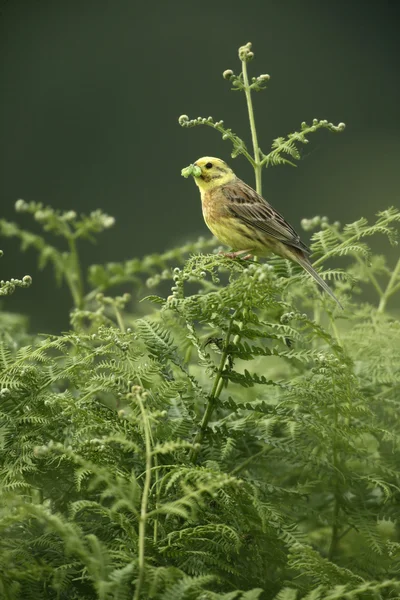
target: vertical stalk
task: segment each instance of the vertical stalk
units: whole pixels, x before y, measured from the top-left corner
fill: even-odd
[[[333,560],[336,553],[339,540],[339,528],[340,500],[340,495],[338,483],[338,474],[339,460],[336,439],[336,431],[338,427],[338,412],[336,402],[336,396],[335,398],[334,405],[335,415],[334,413],[335,431],[333,443],[333,463],[335,470],[335,478],[336,476],[334,495],[334,502],[332,522],[332,527],[331,540],[328,555],[328,560]],[[335,394],[335,389],[333,391]]]
[[[399,259],[393,271],[390,279],[386,289],[383,293],[381,297],[379,305],[377,311],[379,313],[383,313],[386,307],[387,302],[390,297],[394,291],[395,284],[398,276],[400,272],[400,259]]]
[[[70,288],[76,308],[81,309],[83,305],[83,293],[84,291],[83,280],[75,238],[71,233],[68,237],[68,241],[70,252],[71,261],[70,272],[66,271],[66,278]]]
[[[138,560],[139,574],[133,600],[139,600],[145,573],[145,542],[146,530],[147,510],[150,486],[151,482],[152,457],[151,446],[151,434],[147,415],[139,393],[137,397],[141,412],[143,421],[143,427],[145,440],[146,458],[145,480],[142,495],[141,508],[139,522],[138,551]]]
[[[155,508],[157,512],[159,506],[160,492],[159,473],[158,466],[159,468],[158,457],[156,453],[153,458],[155,473],[155,477],[156,483],[155,487],[156,491],[155,498]],[[156,512],[154,519],[153,532],[153,543],[156,545],[158,541],[158,516]],[[153,448],[155,445],[154,438],[150,427],[150,437],[151,447]]]
[[[337,328],[335,320],[332,318],[330,318],[330,322],[334,336],[336,340],[339,345],[343,345],[342,344],[338,328]]]
[[[114,310],[114,311],[118,325],[122,333],[125,333],[126,331],[125,325],[122,317],[121,312],[114,302],[113,306]]]
[[[73,301],[75,308],[80,308],[82,304],[81,302],[81,298],[74,279],[73,274],[66,270],[65,275],[66,281],[72,296]]]
[[[200,429],[195,438],[194,443],[196,445],[200,445],[203,439],[209,422],[215,408],[216,402],[222,390],[223,382],[222,374],[225,366],[228,355],[228,348],[231,336],[231,330],[236,313],[232,317],[229,325],[224,345],[224,348],[214,382],[202,420],[200,425]],[[192,448],[189,458],[195,464],[199,452],[199,448]]]
[[[160,490],[158,464],[158,458],[156,453],[153,457],[154,466],[155,470],[156,490],[156,494],[155,503],[156,508],[154,520],[153,537],[153,543],[157,545],[158,537],[158,522],[157,509],[159,505]],[[150,449],[155,446],[154,439],[151,428],[150,426],[148,430],[150,442]],[[139,375],[138,377],[137,375],[140,386],[144,389],[143,383]],[[148,471],[151,474],[152,465],[150,460],[150,465]],[[146,448],[146,457],[148,454]],[[147,465],[146,463],[146,473],[147,471]]]
[[[256,191],[262,196],[262,168],[260,158],[260,150],[258,144],[254,113],[247,70],[247,61],[242,59],[242,68],[244,88],[247,104],[250,126],[253,146],[255,166],[254,164],[256,184]]]

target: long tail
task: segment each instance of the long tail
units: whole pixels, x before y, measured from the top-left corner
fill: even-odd
[[[298,263],[311,275],[324,291],[330,295],[336,302],[341,309],[344,310],[343,306],[341,304],[332,291],[325,281],[321,278],[310,263],[306,257],[297,255],[297,259]]]

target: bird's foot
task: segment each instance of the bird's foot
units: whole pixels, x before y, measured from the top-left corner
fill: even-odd
[[[234,258],[239,258],[243,260],[247,260],[251,259],[253,255],[248,251],[250,250],[240,250],[242,251],[230,252],[228,253],[220,251],[222,252],[218,253],[227,258],[236,259]]]

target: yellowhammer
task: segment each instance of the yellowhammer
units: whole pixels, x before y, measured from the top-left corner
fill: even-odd
[[[245,254],[264,256],[271,252],[300,264],[333,299],[343,308],[329,287],[313,268],[308,257],[310,251],[290,224],[262,197],[253,189],[237,177],[229,166],[223,160],[213,157],[202,157],[193,164],[182,170],[182,175],[186,177],[193,175],[196,183],[200,190],[204,220],[209,229],[221,242],[235,251],[228,255],[233,257]]]

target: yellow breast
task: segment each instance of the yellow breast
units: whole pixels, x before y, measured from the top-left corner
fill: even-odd
[[[206,224],[215,237],[225,245],[234,250],[255,250],[258,244],[247,225],[239,222],[236,218],[232,216],[227,206],[226,199],[218,197],[216,193],[205,192],[201,194],[203,218]]]

